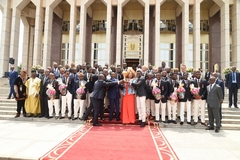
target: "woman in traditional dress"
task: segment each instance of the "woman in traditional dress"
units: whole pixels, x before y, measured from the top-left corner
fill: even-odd
[[[124,124],[131,123],[135,123],[135,91],[133,87],[130,84],[137,80],[134,79],[135,75],[136,77],[136,72],[134,70],[130,69],[127,71],[128,73],[126,77],[126,83],[125,83],[121,86],[123,87],[122,94],[122,100],[121,115],[122,123]]]

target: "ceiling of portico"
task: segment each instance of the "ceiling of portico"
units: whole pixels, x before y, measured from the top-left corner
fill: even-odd
[[[92,10],[96,11],[100,11],[107,10],[107,6],[100,0],[95,0],[91,5]]]
[[[203,0],[201,4],[201,9],[204,10],[208,10],[216,3],[212,0]]]
[[[70,6],[68,2],[66,1],[62,1],[58,6],[60,7],[62,11],[67,12],[71,11],[70,10]]]
[[[125,10],[140,10],[144,9],[144,7],[140,2],[139,4],[138,0],[131,0],[122,8]]]
[[[179,4],[174,0],[166,0],[161,6],[161,10],[176,10]]]

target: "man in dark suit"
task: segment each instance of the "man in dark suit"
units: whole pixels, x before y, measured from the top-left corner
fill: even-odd
[[[47,82],[49,79],[50,70],[46,69],[45,72],[44,76],[43,74],[42,76],[40,86],[40,92],[41,100],[40,98],[41,106],[41,116],[40,114],[39,118],[43,117],[47,118],[49,117],[48,102],[48,97],[46,93],[47,87]]]
[[[87,83],[85,87],[86,87],[87,91],[86,93],[86,97],[85,104],[87,107],[88,108],[90,104],[90,95],[93,90],[93,87],[96,80],[96,78],[94,74],[92,74],[92,69],[90,66],[87,70],[87,73],[84,74],[84,79]]]
[[[161,113],[162,123],[166,123],[165,117],[166,113],[166,108],[168,93],[168,83],[166,81],[162,80],[162,76],[161,73],[157,73],[156,76],[156,77],[153,82],[154,84],[155,82],[156,88],[157,86],[160,90],[161,96],[160,100],[156,100],[155,98],[155,114],[156,118],[155,122],[159,122],[160,103],[161,105]],[[161,104],[160,102],[161,100]]]
[[[223,99],[221,100],[224,100],[225,92],[224,82],[223,81],[219,79],[219,74],[216,72],[215,72],[211,75],[214,76],[216,78],[216,82],[215,83],[219,85],[221,87],[223,96],[222,97]],[[221,127],[222,115],[222,104],[220,104],[219,112],[220,116],[220,125]]]
[[[10,70],[11,68],[11,71],[9,73],[9,78],[8,76],[10,88],[10,92],[7,99],[10,99],[13,94],[13,98],[15,96],[14,85],[15,80],[18,78],[18,74],[17,71],[14,70],[14,66],[11,66]]]
[[[201,78],[201,73],[200,71],[196,71],[195,73],[195,77],[197,77],[191,82],[195,85],[193,86],[200,89],[198,96],[194,95],[193,94],[193,99],[194,115],[194,121],[193,125],[196,125],[198,121],[199,111],[199,106],[201,110],[201,124],[204,125],[205,125],[205,110],[206,104],[207,92],[207,88],[208,82],[205,80]]]
[[[206,81],[209,81],[209,79],[211,75],[210,71],[208,69],[205,74],[205,77]]]
[[[122,81],[118,82],[117,81],[111,82],[105,82],[104,80],[105,78],[103,74],[99,74],[98,79],[95,83],[93,88],[93,92],[90,94],[90,98],[92,102],[94,110],[93,125],[94,126],[100,126],[102,125],[98,123],[98,117],[102,103],[105,94],[103,93],[105,92],[104,87],[117,85],[118,83],[122,83]]]
[[[145,104],[146,96],[146,91],[145,86],[146,88],[145,78],[146,77],[142,76],[142,72],[141,70],[137,70],[137,82],[135,83],[130,84],[135,88],[136,92],[136,100],[138,113],[139,117],[139,121],[143,121],[142,122],[140,126],[141,127],[145,127],[146,123],[146,108]]]
[[[232,72],[229,73],[226,77],[226,86],[228,90],[229,88],[229,108],[231,108],[232,104],[232,93],[234,96],[234,107],[237,108],[238,108],[237,104],[238,98],[238,90],[240,87],[240,73],[236,72],[236,68],[234,65],[232,68]]]
[[[188,74],[186,71],[183,75],[182,80],[180,86],[181,84],[184,86],[182,86],[185,90],[184,96],[183,98],[179,97],[180,109],[180,125],[183,125],[184,121],[184,115],[185,105],[187,109],[187,124],[190,124],[191,125],[192,108],[192,107],[190,103],[192,99],[192,96],[190,90],[190,86],[191,82],[192,81],[188,80]]]
[[[208,130],[214,130],[214,118],[216,122],[216,127],[215,132],[218,133],[220,129],[220,120],[219,111],[220,105],[223,101],[223,96],[221,87],[215,83],[216,79],[215,77],[210,77],[209,81],[210,83],[211,84],[207,86],[207,101],[209,121],[209,126],[205,129]]]
[[[108,88],[108,95],[107,93],[110,103],[110,111],[109,120],[111,121],[113,118],[114,107],[115,105],[116,113],[116,120],[118,121],[120,120],[119,113],[119,101],[120,97],[119,86],[117,85],[113,86],[112,86]],[[118,82],[118,79],[114,78],[116,77],[115,72],[111,72],[111,77],[110,81],[114,82]]]

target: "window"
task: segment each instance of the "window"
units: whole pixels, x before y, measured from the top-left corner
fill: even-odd
[[[172,32],[176,32],[176,24],[175,20],[161,20],[160,23],[160,32],[168,31]]]
[[[175,59],[176,55],[175,48],[175,44],[173,43],[161,43],[160,46],[160,57],[161,61],[165,61],[166,62],[166,66],[171,68],[175,68]]]
[[[70,28],[70,21],[63,21],[62,26],[62,32],[69,32]]]
[[[62,47],[61,60],[61,64],[65,66],[67,63],[68,65],[69,53],[69,43],[62,43]]]
[[[203,71],[204,72],[209,69],[209,45],[207,44],[200,44],[200,67]]]
[[[96,63],[100,64],[98,65],[102,65],[104,66],[106,62],[106,44],[104,43],[92,43],[92,53],[91,57],[92,61],[91,60],[92,64],[91,64],[92,66]]]

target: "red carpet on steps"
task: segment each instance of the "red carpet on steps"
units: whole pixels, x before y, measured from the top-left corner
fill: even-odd
[[[82,128],[74,133],[48,153],[39,159],[51,159],[74,160],[157,160],[161,159],[166,160],[174,159],[174,160],[178,159],[175,153],[159,129],[152,126],[146,126],[145,128],[141,128],[135,125],[107,125],[107,124],[100,127],[94,127],[87,125]]]

